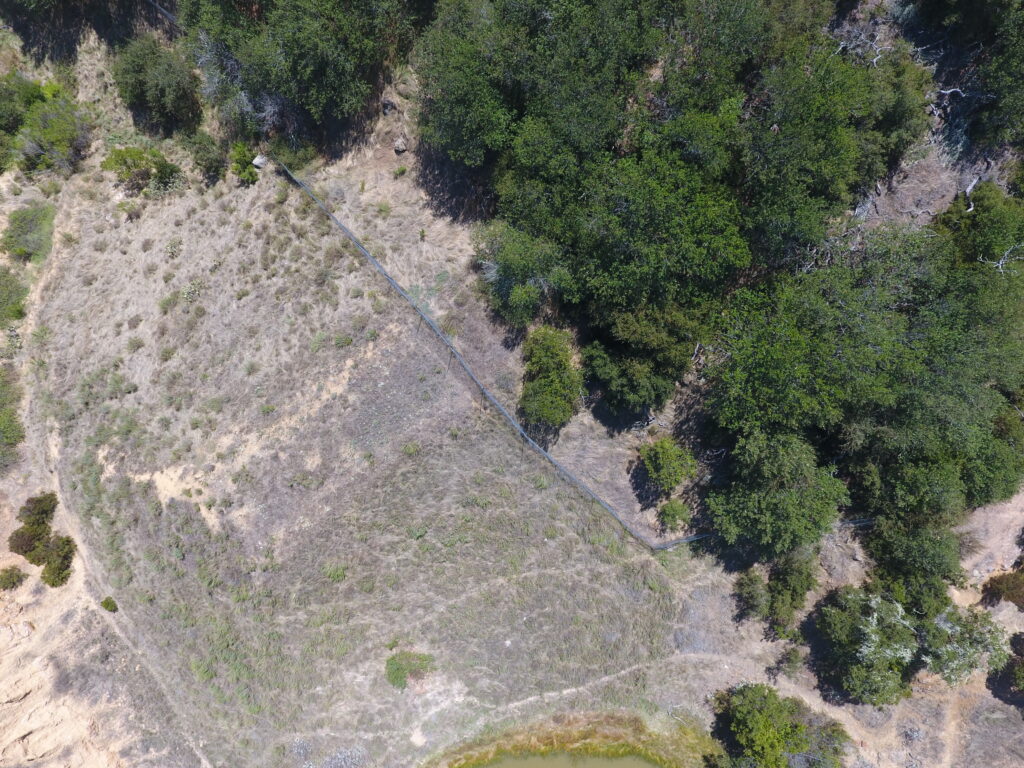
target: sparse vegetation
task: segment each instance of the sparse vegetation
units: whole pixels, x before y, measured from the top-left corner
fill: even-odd
[[[114,598],[110,596],[106,596],[100,603],[100,606],[105,610],[113,613],[118,611],[118,607],[117,603]]]

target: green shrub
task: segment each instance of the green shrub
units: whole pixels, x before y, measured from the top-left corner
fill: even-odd
[[[44,94],[40,84],[23,76],[16,72],[11,72],[0,79],[0,132],[7,134],[16,134],[24,121],[26,112],[33,104],[44,100]]]
[[[671,499],[663,504],[658,513],[658,521],[665,530],[675,530],[688,526],[691,520],[691,515],[688,506],[682,500],[676,499]]]
[[[775,562],[772,566],[768,583],[769,605],[769,617],[773,629],[780,634],[785,634],[793,623],[796,613],[804,607],[807,593],[817,586],[815,575],[817,568],[816,558],[809,553],[792,553]]]
[[[108,611],[113,613],[118,611],[118,606],[114,598],[110,596],[106,596],[100,603],[100,606],[104,609]]]
[[[49,586],[54,587],[60,586],[66,583],[70,577],[71,565],[76,548],[74,541],[69,536],[54,535],[46,545],[45,562],[40,579]]]
[[[762,684],[744,684],[716,696],[716,710],[726,735],[725,746],[732,760],[725,765],[764,768],[789,768],[796,765],[813,765],[825,768],[841,768],[848,736],[838,723],[816,716],[796,698],[781,698],[772,687]]]
[[[10,213],[7,228],[0,239],[0,249],[18,259],[25,261],[42,261],[52,250],[53,225],[56,209],[51,203],[33,202]]]
[[[871,595],[860,589],[845,587],[837,592],[821,610],[818,627],[828,647],[827,661],[836,682],[853,701],[880,706],[894,703],[909,693],[908,679],[919,650],[916,628],[899,603],[879,595]]]
[[[557,429],[565,425],[572,416],[583,389],[582,373],[573,360],[570,333],[543,326],[531,332],[523,345],[525,368],[525,380],[520,402],[520,408],[526,423],[548,429]]]
[[[736,580],[733,592],[737,602],[738,614],[744,618],[755,618],[766,620],[770,614],[770,597],[768,592],[767,583],[761,574],[755,568],[750,568],[742,573]]]
[[[58,503],[57,495],[51,491],[27,499],[18,512],[17,518],[27,525],[40,526],[46,526],[50,525]]]
[[[69,176],[75,170],[88,149],[89,139],[89,124],[71,99],[60,95],[35,103],[27,110],[22,127],[17,137],[16,144],[20,167],[27,172],[39,170],[53,170]]]
[[[43,563],[42,550],[49,538],[50,532],[49,526],[36,526],[22,525],[14,530],[8,537],[8,546],[11,552],[22,556],[34,564],[39,565]]]
[[[209,182],[214,182],[223,177],[227,164],[226,154],[222,146],[209,133],[198,131],[194,134],[184,139],[183,143],[203,177]]]
[[[253,154],[251,149],[244,142],[235,142],[231,148],[230,155],[231,169],[242,185],[247,186],[255,183],[258,179],[258,173],[256,168],[252,164]]]
[[[6,591],[15,589],[23,583],[28,576],[15,566],[11,566],[0,570],[0,590]]]
[[[152,149],[147,150],[137,147],[126,147],[111,150],[101,164],[102,169],[114,172],[119,182],[131,193],[136,194],[147,188],[155,192],[167,190],[181,174],[180,168],[166,159],[158,150]]]
[[[1018,570],[993,576],[984,584],[984,594],[987,600],[994,602],[1006,600],[1016,605],[1019,609],[1024,610],[1024,571]]]
[[[139,113],[147,127],[166,133],[177,127],[191,133],[201,119],[201,107],[198,96],[198,79],[185,59],[177,51],[164,47],[155,37],[147,35],[134,39],[118,55],[113,67],[113,75],[122,99],[134,111]]]
[[[688,450],[678,445],[670,437],[663,437],[640,448],[640,457],[651,481],[661,494],[669,494],[686,479],[693,476],[696,470],[696,461]]]
[[[401,651],[390,656],[385,662],[385,676],[389,683],[401,690],[406,688],[409,679],[416,679],[425,675],[434,669],[434,657],[430,655],[406,651]]]

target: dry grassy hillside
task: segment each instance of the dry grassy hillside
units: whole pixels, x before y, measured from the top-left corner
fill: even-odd
[[[29,494],[52,487],[62,498],[57,524],[80,542],[73,581],[53,591],[33,581],[0,598],[9,644],[0,649],[0,668],[16,690],[0,704],[0,762],[13,765],[306,766],[412,766],[462,741],[557,713],[628,708],[661,728],[710,723],[709,694],[743,680],[763,680],[783,646],[761,639],[761,626],[732,622],[731,576],[712,560],[683,549],[653,557],[521,444],[489,409],[413,314],[300,193],[268,169],[250,189],[226,181],[208,189],[199,182],[127,212],[123,193],[98,165],[109,144],[128,135],[129,121],[103,86],[103,53],[95,42],[80,55],[82,99],[96,99],[105,116],[85,168],[59,190],[55,251],[37,272],[17,358],[27,390],[24,459],[6,481],[1,533],[6,538],[17,506]],[[403,108],[380,122],[364,144],[309,178],[394,273],[453,333],[492,384],[514,392],[518,362],[490,325],[470,272],[468,229],[430,210],[411,155],[396,158],[390,144],[407,126]],[[957,693],[926,679],[912,699],[886,711],[826,704],[805,670],[779,688],[842,720],[853,737],[851,766],[1008,766],[1023,729],[1018,711],[991,698],[980,679]],[[428,654],[430,670],[400,690],[385,677],[387,658],[402,652]],[[3,213],[15,206],[11,185],[38,196],[38,184],[0,178]],[[838,570],[856,547],[839,537],[829,546]],[[117,598],[117,614],[97,608],[105,594]]]

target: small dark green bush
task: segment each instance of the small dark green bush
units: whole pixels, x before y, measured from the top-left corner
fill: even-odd
[[[22,525],[14,530],[8,537],[8,546],[10,551],[24,557],[34,564],[41,565],[44,559],[34,553],[41,552],[49,538],[50,532],[49,526],[36,526]]]
[[[114,172],[119,182],[131,193],[138,193],[147,188],[155,192],[166,190],[180,176],[180,167],[166,160],[162,153],[154,149],[147,150],[137,147],[127,147],[112,150],[102,163],[101,168]]]
[[[5,591],[15,589],[23,583],[27,577],[25,573],[15,566],[11,566],[0,570],[0,589]]]
[[[543,325],[531,332],[524,343],[525,381],[520,401],[520,408],[527,423],[549,429],[556,429],[565,425],[572,416],[583,390],[583,380],[582,373],[573,361],[570,333]]]
[[[410,678],[415,679],[423,676],[434,669],[434,657],[430,655],[406,651],[402,651],[392,655],[386,660],[385,669],[385,676],[389,683],[400,689],[405,689]]]
[[[190,153],[193,160],[205,180],[211,183],[223,177],[227,164],[226,154],[222,146],[209,133],[198,131],[193,135],[184,139],[183,144]]]
[[[66,583],[70,577],[71,565],[76,548],[74,541],[69,536],[54,535],[46,545],[45,563],[40,579],[49,586],[54,587],[60,586]]]
[[[247,186],[255,183],[258,179],[258,173],[256,169],[252,164],[253,154],[251,149],[243,142],[237,142],[232,145],[230,153],[231,169],[238,179],[241,184]]]
[[[198,79],[183,56],[176,51],[165,47],[153,36],[146,35],[133,40],[119,54],[113,68],[113,75],[122,99],[133,111],[137,112],[146,126],[159,132],[168,133],[177,127],[189,133],[194,131],[201,118],[201,106],[198,96]]]
[[[817,567],[817,562],[814,556],[809,553],[798,552],[788,555],[777,561],[772,567],[768,584],[768,593],[770,597],[769,617],[774,630],[782,635],[791,627],[797,612],[804,607],[807,593],[817,585],[815,574]]]
[[[658,518],[662,527],[667,530],[675,530],[685,527],[690,523],[691,517],[689,509],[684,501],[677,499],[671,499],[663,504],[658,513]]]
[[[47,492],[27,499],[18,512],[17,518],[27,525],[42,526],[48,526],[52,521],[58,502],[56,494],[52,492]]]
[[[690,452],[677,444],[670,437],[663,437],[650,444],[640,447],[640,457],[652,482],[662,494],[668,494],[687,478],[692,477],[696,470],[696,462]]]
[[[118,612],[118,606],[113,597],[107,595],[100,603],[101,607],[110,612]]]
[[[0,249],[14,257],[26,261],[40,261],[48,255],[52,248],[53,224],[56,209],[51,203],[33,202],[9,214],[7,228],[0,239]]]

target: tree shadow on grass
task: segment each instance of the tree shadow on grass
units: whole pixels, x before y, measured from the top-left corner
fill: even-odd
[[[162,29],[173,35],[177,30],[156,9],[146,3],[123,0],[94,0],[83,3],[56,3],[51,9],[32,12],[17,0],[0,0],[0,16],[22,40],[22,52],[37,65],[48,59],[57,62],[71,62],[76,59],[83,35],[89,29],[94,30],[99,38],[108,46],[117,47],[127,43],[141,28]]]
[[[421,140],[413,150],[418,163],[416,183],[427,194],[429,206],[434,213],[445,216],[459,223],[473,223],[482,221],[494,215],[496,203],[494,193],[490,188],[488,174],[482,171],[476,171],[453,161],[444,152],[434,149]]]
[[[635,496],[644,510],[656,507],[662,495],[659,489],[651,478],[643,461],[634,460],[629,467],[629,478]]]

